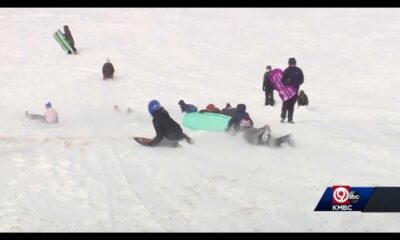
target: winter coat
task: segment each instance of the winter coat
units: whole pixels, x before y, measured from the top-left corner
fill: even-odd
[[[58,115],[57,111],[53,108],[49,108],[48,110],[47,108],[44,114],[45,121],[48,123],[57,123],[58,121]]]
[[[221,110],[221,114],[226,115],[231,117],[235,115],[236,111],[236,108],[225,108]]]
[[[197,107],[191,104],[182,104],[180,105],[182,112],[190,113],[192,112],[196,112],[198,111]]]
[[[246,111],[246,106],[243,104],[238,104],[235,115],[229,120],[228,125],[226,130],[230,130],[233,125],[234,130],[239,130],[242,128],[249,127],[253,127],[254,124],[248,113]]]
[[[299,86],[304,83],[304,76],[302,70],[296,66],[290,66],[284,70],[282,78],[282,83],[285,85],[290,85],[296,88],[297,92],[299,90]]]
[[[70,45],[70,46],[74,46],[75,44],[74,45],[74,40],[70,31],[69,28],[64,28],[64,36],[66,40]]]
[[[103,76],[107,78],[112,78],[115,70],[114,69],[113,65],[111,64],[113,63],[108,62],[104,64],[102,70]]]
[[[301,92],[300,93],[297,100],[298,106],[308,106],[308,99],[307,95]]]
[[[270,72],[268,71],[266,72],[265,72],[264,76],[263,87],[263,91],[267,91],[272,90],[274,89],[272,84],[270,80],[269,79]]]
[[[162,108],[153,113],[153,125],[155,129],[156,133],[156,137],[151,141],[150,146],[154,146],[160,143],[160,142],[164,137],[170,140],[173,140],[178,141],[185,138],[185,136],[181,127],[178,123],[171,118],[167,111],[163,108]]]

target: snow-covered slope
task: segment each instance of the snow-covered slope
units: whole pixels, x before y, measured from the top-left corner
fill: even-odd
[[[399,144],[400,130],[398,62],[400,23],[400,9],[215,9],[145,9],[10,9],[0,9],[0,26],[3,35],[0,45],[0,113],[0,231],[398,231],[400,222],[399,214],[377,214],[318,212],[313,211],[325,188],[334,184],[348,184],[354,186],[399,186]],[[232,104],[245,103],[256,126],[270,125],[275,135],[292,133],[296,140],[297,148],[272,149],[247,145],[239,135],[234,137],[220,133],[185,131],[196,141],[195,145],[181,144],[182,148],[145,148],[132,141],[131,136],[155,136],[150,117],[147,111],[147,102],[157,98],[178,122],[183,118],[177,103],[181,98],[203,109],[210,102],[222,108],[228,101]],[[306,78],[302,87],[309,96],[310,108],[295,109],[295,125],[279,124],[280,102],[273,108],[263,106],[262,77],[266,65],[285,68],[289,57],[295,57]],[[46,101],[51,101],[60,114],[60,124],[50,126],[25,119],[24,110],[41,113]],[[67,56],[51,35],[65,24],[69,24],[80,55]],[[116,82],[101,81],[101,68],[108,56],[116,68]],[[117,114],[111,110],[116,103],[124,110],[130,106],[134,111],[132,115]]]

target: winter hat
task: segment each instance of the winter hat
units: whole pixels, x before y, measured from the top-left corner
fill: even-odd
[[[236,109],[238,110],[236,111],[240,111],[245,112],[246,110],[246,105],[244,104],[238,104]]]
[[[266,67],[267,70],[271,70],[271,66],[269,65],[267,66]]]
[[[50,102],[48,102],[45,106],[47,109],[51,108],[52,106]]]
[[[231,107],[230,103],[227,103],[225,108],[231,108]]]
[[[64,25],[63,27],[65,28],[63,29],[68,28],[69,28],[68,25]]]
[[[149,102],[148,105],[148,110],[151,115],[153,115],[155,112],[156,111],[160,109],[161,107],[160,103],[156,100],[153,100]]]
[[[185,104],[183,100],[181,100],[177,103],[180,105],[184,105]]]
[[[292,58],[289,58],[288,63],[290,65],[296,65],[296,60],[293,56]]]
[[[214,111],[216,108],[214,104],[209,104],[206,106],[206,110],[209,111]]]

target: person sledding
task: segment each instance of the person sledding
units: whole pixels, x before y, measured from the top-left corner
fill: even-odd
[[[234,116],[236,112],[236,108],[234,108],[229,104],[231,103],[227,103],[225,107],[226,108],[221,109],[221,114],[232,117],[233,116]]]
[[[178,103],[180,107],[182,112],[188,113],[197,112],[198,110],[196,106],[195,105],[186,103],[182,100],[181,99]]]
[[[295,142],[291,134],[286,135],[279,137],[273,137],[269,125],[265,125],[264,127],[259,128],[255,128],[253,127],[244,129],[243,134],[244,139],[250,144],[257,145],[261,145],[275,147],[281,147],[283,143],[287,143],[289,146],[293,147],[295,146]]]
[[[248,128],[254,127],[253,126],[253,122],[249,115],[246,111],[246,105],[244,104],[238,104],[236,108],[236,112],[235,113],[231,118],[228,123],[228,125],[225,131],[230,131],[232,127],[236,133],[237,132]]]
[[[234,135],[239,132],[243,132],[243,138],[249,143],[255,145],[261,145],[278,147],[287,142],[290,146],[294,146],[294,141],[291,135],[287,135],[280,137],[276,138],[272,137],[270,126],[266,125],[260,128],[253,128],[254,124],[249,115],[246,111],[246,104],[238,104],[236,108],[236,113],[231,119],[228,123],[228,127],[226,129],[227,133],[233,127],[234,131]]]
[[[212,104],[208,104],[206,107],[206,109],[200,110],[199,113],[209,112],[210,113],[221,113],[220,109],[214,106],[216,105]]]
[[[50,102],[48,102],[45,106],[46,109],[44,115],[36,114],[31,114],[27,111],[25,111],[25,117],[30,119],[33,120],[38,120],[43,122],[52,124],[53,123],[58,123],[59,121],[58,115],[57,111],[53,108]]]
[[[192,139],[184,133],[180,125],[170,117],[169,113],[163,108],[157,100],[151,100],[148,105],[148,110],[153,118],[152,122],[156,132],[156,136],[147,143],[145,144],[148,146],[169,146],[174,147],[178,146],[179,141],[184,140],[190,144],[193,143]]]

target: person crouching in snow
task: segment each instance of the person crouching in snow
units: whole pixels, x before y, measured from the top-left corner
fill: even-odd
[[[156,132],[156,136],[150,141],[149,146],[155,146],[159,145],[176,147],[181,140],[185,139],[188,143],[192,144],[192,139],[185,134],[182,129],[180,125],[170,117],[169,113],[163,108],[157,100],[151,100],[148,105],[148,110],[153,118],[152,122]]]
[[[301,90],[298,97],[297,101],[298,105],[298,109],[301,106],[308,106],[308,98],[304,91],[302,90]]]
[[[233,128],[235,131],[239,131],[244,129],[253,127],[253,122],[249,115],[246,111],[246,105],[244,104],[238,104],[236,108],[236,112],[229,121],[228,124],[227,128],[224,130],[229,131],[233,126]]]
[[[58,115],[57,111],[53,108],[50,102],[48,102],[45,106],[46,109],[44,115],[35,114],[31,114],[27,111],[25,112],[25,116],[30,119],[35,120],[39,120],[48,123],[58,123],[59,121]]]
[[[111,63],[109,58],[106,58],[106,62],[103,66],[102,70],[103,76],[103,80],[112,79],[114,79],[114,76],[113,75],[115,71],[112,63]]]
[[[192,104],[188,104],[186,103],[182,100],[181,99],[178,103],[181,109],[181,111],[187,113],[196,112],[198,111],[197,107]]]

